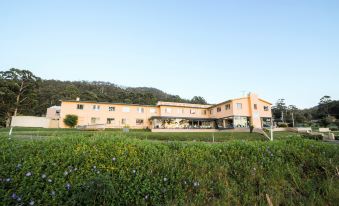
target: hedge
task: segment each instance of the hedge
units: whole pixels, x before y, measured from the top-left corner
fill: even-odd
[[[25,204],[46,205],[267,205],[267,197],[276,205],[335,205],[339,200],[339,146],[310,140],[299,139],[273,142],[253,141],[232,141],[228,143],[207,143],[163,142],[141,140],[122,137],[73,135],[54,139],[26,141],[14,139],[9,140],[5,137],[0,137],[0,163],[1,167],[0,176],[0,202],[5,205]]]

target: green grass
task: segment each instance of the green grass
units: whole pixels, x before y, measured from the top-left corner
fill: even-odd
[[[263,135],[256,133],[251,134],[247,132],[219,132],[215,133],[205,132],[187,132],[185,133],[181,132],[161,133],[151,132],[143,130],[132,130],[128,133],[124,133],[121,129],[100,131],[81,131],[74,129],[54,129],[32,128],[15,128],[13,131],[13,137],[19,139],[43,139],[48,137],[53,138],[58,138],[62,136],[73,135],[78,135],[91,136],[99,134],[105,136],[117,137],[121,137],[121,136],[146,140],[173,141],[196,141],[213,142],[213,135],[215,142],[220,142],[234,140],[259,141],[266,141],[266,139]],[[0,130],[0,134],[7,135],[9,131],[8,129],[4,130]]]
[[[213,144],[201,142],[192,142],[193,137],[206,142],[205,136],[212,133],[163,133],[137,132],[124,133],[115,131],[95,132],[81,132],[74,130],[38,130],[51,134],[41,138],[27,138],[26,132],[37,132],[33,130],[27,131],[16,131],[22,135],[9,140],[7,135],[0,134],[0,202],[5,205],[26,204],[33,200],[36,205],[267,205],[266,193],[275,205],[332,205],[339,200],[339,146],[311,140],[304,140],[298,134],[283,132],[275,134],[276,141],[270,142],[248,133],[215,133],[215,138],[223,142]],[[21,197],[20,203],[16,197]]]

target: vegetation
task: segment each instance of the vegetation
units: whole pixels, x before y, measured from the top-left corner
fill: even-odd
[[[66,115],[63,121],[65,124],[66,125],[70,127],[71,128],[73,128],[77,125],[78,121],[78,116],[76,115]]]
[[[339,124],[339,101],[335,101],[331,100],[331,97],[326,95],[320,99],[319,104],[312,108],[302,110],[293,105],[286,106],[285,99],[279,99],[276,103],[272,108],[272,112],[273,116],[279,127],[285,127],[289,126],[292,127],[294,122],[294,126],[300,126],[323,127],[328,127],[332,130],[338,130]]]
[[[258,141],[234,141],[216,144],[185,142],[165,142],[141,140],[130,138],[121,133],[109,132],[98,132],[78,133],[73,130],[64,130],[72,133],[59,134],[58,138],[53,137],[42,140],[32,140],[26,141],[16,138],[8,140],[7,136],[1,135],[0,140],[0,164],[2,168],[0,172],[0,197],[2,204],[9,205],[34,203],[38,205],[220,205],[267,205],[267,196],[276,205],[331,205],[339,200],[339,176],[338,172],[339,160],[338,145],[323,143],[311,140],[304,140],[299,137],[289,133],[281,133],[276,136],[289,137],[274,142]]]

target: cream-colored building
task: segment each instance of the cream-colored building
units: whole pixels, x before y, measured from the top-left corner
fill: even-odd
[[[78,115],[78,126],[91,125],[105,125],[106,128],[120,128],[127,127],[134,128],[165,129],[221,129],[246,128],[252,125],[256,128],[266,127],[270,125],[272,115],[271,110],[271,103],[260,98],[256,94],[250,93],[245,97],[229,100],[218,104],[208,105],[166,102],[158,102],[157,105],[149,105],[127,104],[102,102],[82,101],[78,99],[74,101],[65,100],[61,101],[59,127],[64,128],[68,127],[63,122],[64,118],[69,114]]]

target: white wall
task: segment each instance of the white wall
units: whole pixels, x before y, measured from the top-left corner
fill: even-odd
[[[44,117],[26,116],[14,116],[12,117],[11,126],[16,127],[34,127],[51,128],[58,128],[58,120],[53,120],[49,118]]]

